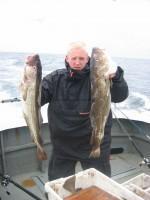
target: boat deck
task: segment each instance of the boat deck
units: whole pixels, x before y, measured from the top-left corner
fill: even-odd
[[[46,200],[44,186],[47,181],[48,181],[47,174],[48,161],[39,162],[36,157],[36,146],[31,143],[31,139],[27,127],[19,127],[11,129],[5,130],[0,132],[0,155],[1,159],[0,164],[0,172],[11,175],[11,180],[7,187],[3,187],[0,183],[0,200],[17,200],[15,199],[24,200],[37,199],[42,200]],[[120,119],[119,121],[114,119],[113,121],[112,134],[112,143],[111,147],[113,151],[110,158],[112,169],[112,179],[118,182],[118,183],[122,183],[142,173],[150,174],[150,169],[146,166],[139,167],[139,164],[142,160],[136,149],[141,152],[142,158],[150,154],[150,134],[149,132],[150,128],[150,124],[148,123],[137,121],[131,121],[124,119]],[[43,140],[44,142],[44,147],[50,158],[52,149],[51,141],[50,141],[48,124],[46,123],[42,125]],[[36,195],[36,199],[30,196],[22,190],[24,188],[29,191]],[[78,163],[76,169],[76,173],[82,170],[80,163]],[[23,188],[19,188],[14,185],[13,181],[18,184]],[[133,142],[136,143],[136,148]],[[133,140],[133,141],[131,142],[131,136]]]
[[[146,166],[139,167],[139,163],[141,162],[141,158],[138,154],[132,153],[119,153],[121,154],[116,154],[111,156],[112,175],[112,179],[120,183],[122,183],[142,173],[146,173],[150,175],[150,169]],[[48,181],[47,176],[47,168],[44,172],[37,171],[33,172],[19,175],[12,177],[11,181],[12,180],[29,191],[30,191],[41,199],[44,200],[46,199],[45,194],[44,188],[44,184]],[[16,196],[18,200],[19,199],[24,200],[34,199],[23,191],[10,182],[7,187],[2,187],[0,184],[0,194],[1,200],[16,200]],[[77,173],[78,172],[82,170],[80,163],[78,163],[76,169]]]

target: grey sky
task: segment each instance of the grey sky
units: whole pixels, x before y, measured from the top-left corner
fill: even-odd
[[[17,0],[0,0],[0,22],[1,26],[0,39],[0,51],[12,51],[33,52],[64,53],[69,42],[82,40],[87,43],[89,47],[96,46],[103,46],[110,52],[112,56],[134,57],[143,58],[150,58],[150,0],[75,0]]]

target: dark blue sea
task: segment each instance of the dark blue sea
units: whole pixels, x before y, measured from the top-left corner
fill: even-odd
[[[150,122],[150,65],[150,59],[123,58],[118,57],[114,57],[113,60],[120,66],[124,69],[124,76],[128,84],[130,93],[128,99],[121,103],[116,104],[112,104],[112,108],[118,117],[124,117],[119,110],[121,110],[128,117],[132,119],[141,120],[148,122]],[[0,101],[9,99],[18,98],[20,99],[20,93],[18,88],[22,75],[24,67],[24,62],[26,57],[30,53],[7,53],[1,52],[0,55]],[[21,109],[21,105],[20,101],[15,103],[0,103],[0,108],[1,112],[0,117],[0,122],[1,126],[0,129],[4,129],[9,127],[18,126],[24,123],[22,118]],[[40,54],[43,70],[43,77],[47,74],[56,69],[64,67],[64,55]],[[44,118],[46,118],[45,111],[46,113],[46,109],[43,109]]]

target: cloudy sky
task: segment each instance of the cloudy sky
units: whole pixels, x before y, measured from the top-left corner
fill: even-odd
[[[106,48],[110,52],[112,56],[137,57],[138,58],[150,58],[150,0],[0,0],[0,51],[28,52],[49,53],[65,53],[68,43],[75,41],[83,41],[87,43],[89,47],[96,46],[101,46]]]

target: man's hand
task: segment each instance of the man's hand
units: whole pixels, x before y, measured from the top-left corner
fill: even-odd
[[[110,61],[110,65],[109,63],[110,67],[109,70],[106,72],[105,77],[107,79],[113,79],[111,78],[115,77],[117,69],[117,67],[116,63],[111,60]]]

